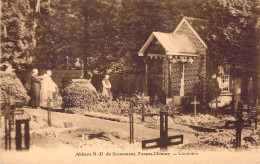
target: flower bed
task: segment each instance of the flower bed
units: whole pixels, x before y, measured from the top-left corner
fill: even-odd
[[[215,117],[207,114],[206,115],[202,114],[198,114],[196,117],[189,115],[183,115],[176,118],[175,121],[176,123],[183,124],[199,126],[210,127],[224,126],[226,121],[229,120],[234,120],[234,117],[230,116],[224,116],[220,118]]]

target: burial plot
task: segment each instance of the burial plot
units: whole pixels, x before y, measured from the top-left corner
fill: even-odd
[[[166,111],[160,111],[160,138],[145,140],[142,141],[142,149],[149,149],[156,148],[160,148],[161,151],[167,150],[167,147],[173,145],[183,144],[183,135],[169,136],[168,138],[168,112]],[[179,139],[179,141],[174,141],[172,140],[177,140],[175,139]],[[153,144],[151,145],[146,145],[148,144]]]
[[[130,113],[130,111],[134,113],[141,114],[142,117],[141,120],[143,122],[145,121],[145,117],[148,116],[152,116],[157,115],[159,114],[151,113],[147,113],[146,110],[145,105],[148,103],[146,99],[148,98],[146,97],[143,98],[145,99],[139,100],[137,101],[132,98],[130,101],[130,109],[121,109],[121,114],[125,114],[123,113],[128,112],[129,115]],[[141,106],[141,108],[136,108],[140,106]]]
[[[216,110],[216,116],[218,112],[218,103],[221,103],[220,99],[219,101],[218,98],[217,98],[212,102],[215,103],[216,107],[215,112]]]
[[[47,99],[43,100],[43,101],[47,102],[47,107],[48,115],[47,113],[48,122],[48,126],[51,126],[51,113],[52,107],[51,103],[53,103],[59,99],[51,98],[51,93],[49,90],[47,93]],[[54,94],[53,92],[52,94]]]
[[[16,104],[22,102],[22,100],[20,99],[16,99],[14,95],[14,90],[13,92],[12,86],[9,86],[7,90],[10,95],[9,94],[9,98],[4,97],[3,99],[1,96],[1,105],[4,104],[5,109],[2,111],[1,116],[4,116],[5,120],[5,149],[11,149],[11,133],[12,127],[14,124],[14,118],[16,121],[15,120],[16,132],[16,138],[15,136],[16,144],[16,149],[18,150],[22,149],[22,144],[21,146],[22,140],[21,126],[20,122],[21,120],[24,124],[25,122],[25,135],[24,139],[25,145],[25,149],[29,149],[29,124],[30,118],[28,115],[24,115],[24,113],[23,109],[16,109]]]

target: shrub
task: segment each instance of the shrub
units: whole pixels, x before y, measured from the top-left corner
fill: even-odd
[[[1,86],[1,96],[2,100],[4,98],[9,99],[10,95],[13,95],[15,98],[16,99],[22,100],[22,103],[20,103],[21,106],[27,104],[30,99],[30,98],[27,94],[27,92],[24,87],[20,80],[17,77],[15,73],[7,73],[3,71],[0,72]],[[11,92],[10,90],[11,88]]]
[[[191,93],[186,94],[189,96],[185,99],[186,108],[186,112],[189,113],[193,113],[194,107],[195,106],[190,103],[194,101],[194,96],[196,96],[197,101],[200,101],[200,103],[197,107],[199,110],[196,112],[204,112],[208,113],[209,106],[209,102],[210,102],[220,95],[221,90],[220,90],[218,82],[215,78],[208,78],[206,82],[207,86],[206,93],[203,92],[203,83],[202,78],[199,78],[199,80],[194,86],[191,92]],[[206,104],[204,104],[202,103],[204,94],[205,94],[206,94]],[[203,109],[202,109],[203,105],[207,108]]]
[[[98,94],[96,90],[90,82],[89,80],[83,79],[75,79],[66,87],[62,93],[63,101],[63,107],[66,108],[75,108],[73,107],[80,108],[84,108],[87,106],[94,104],[98,101]]]

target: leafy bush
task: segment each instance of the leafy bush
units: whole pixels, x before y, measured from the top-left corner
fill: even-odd
[[[98,101],[98,94],[96,90],[90,82],[89,80],[83,79],[75,79],[67,86],[61,94],[62,94],[63,100],[63,106],[65,109],[68,108],[84,108],[87,106],[94,104]]]
[[[194,86],[192,90],[192,92],[187,94],[188,96],[185,100],[186,107],[186,111],[183,113],[193,113],[194,107],[195,106],[190,103],[194,101],[194,96],[196,96],[196,100],[201,102],[200,103],[198,106],[198,109],[200,109],[196,112],[204,112],[208,113],[209,108],[210,110],[209,103],[210,102],[220,95],[221,90],[220,90],[218,82],[216,79],[217,78],[208,78],[206,82],[207,86],[206,93],[204,93],[203,88],[203,83],[202,78],[199,78],[199,80]],[[206,104],[204,104],[202,103],[204,94],[206,94]],[[203,105],[207,108],[203,109],[202,109]]]
[[[30,99],[30,98],[27,94],[27,92],[24,87],[20,80],[17,77],[15,73],[7,73],[3,71],[0,72],[1,86],[1,98],[4,99],[9,99],[9,96],[12,95],[17,99],[22,100],[22,104],[21,102],[20,105],[24,105],[27,104]]]

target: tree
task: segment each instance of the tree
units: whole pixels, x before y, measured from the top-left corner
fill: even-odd
[[[43,3],[42,1],[41,5],[41,9],[38,15],[37,19],[38,25],[36,29],[37,41],[37,46],[34,50],[34,67],[53,69],[67,69],[71,68],[76,58],[80,57],[83,53],[84,44],[83,25],[83,18],[80,14],[78,8],[82,7],[79,1],[69,0],[54,0]]]
[[[38,44],[34,52],[35,60],[34,59],[35,66],[43,68],[68,69],[72,69],[67,65],[73,65],[76,58],[80,58],[84,60],[85,69],[94,69],[99,68],[103,70],[107,69],[112,61],[114,61],[117,53],[117,38],[117,23],[116,19],[117,9],[117,1],[105,0],[85,0],[80,1],[76,0],[54,0],[49,2],[49,5],[41,4],[41,11],[38,18],[37,37]]]
[[[163,20],[162,19],[160,13],[162,10],[162,6],[160,1],[152,0],[125,0],[121,2],[119,14],[119,23],[120,21],[119,30],[119,34],[121,51],[126,59],[127,59],[126,64],[128,65],[129,69],[135,71],[138,65],[137,64],[141,62],[139,57],[137,59],[137,53],[142,46],[153,31],[159,31]]]
[[[111,64],[117,60],[118,60],[119,44],[118,46],[119,41],[118,34],[118,21],[117,17],[119,4],[119,0],[87,0],[83,5],[82,10],[81,8],[81,13],[84,18],[84,43],[85,41],[84,50],[84,63],[85,69],[97,69],[102,72],[104,72],[113,65]]]
[[[33,11],[30,5],[29,0],[1,0],[1,31],[2,29],[1,38],[1,60],[2,66],[5,62],[11,64],[15,69],[20,70],[25,69],[32,61],[30,53],[35,46],[36,45],[34,25],[33,18]]]
[[[252,10],[253,3],[249,0],[220,0],[216,1],[214,0],[209,1],[208,14],[208,24],[209,32],[208,36],[209,42],[209,49],[212,69],[216,68],[221,65],[225,67],[234,77],[245,76],[250,76],[255,73],[256,69],[257,61],[256,54],[256,39],[254,27],[255,25],[255,16]],[[213,72],[217,70],[215,69]]]

